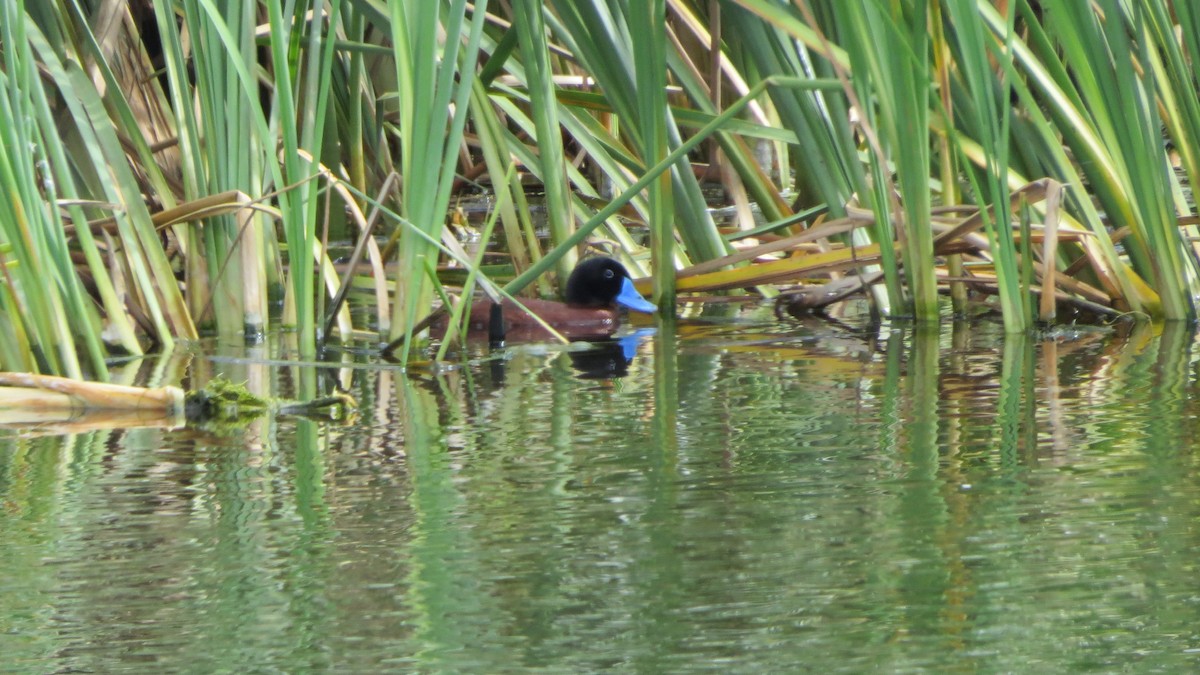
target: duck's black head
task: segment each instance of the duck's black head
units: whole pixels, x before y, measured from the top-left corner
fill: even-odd
[[[650,313],[655,311],[655,306],[643,298],[634,288],[630,275],[624,266],[615,260],[605,257],[597,257],[585,260],[579,263],[572,272],[567,283],[565,295],[566,303],[572,306],[596,308],[620,305],[636,311]]]

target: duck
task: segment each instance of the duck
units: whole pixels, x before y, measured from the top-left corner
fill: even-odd
[[[599,256],[582,260],[568,277],[563,302],[537,299],[521,299],[521,304],[567,338],[573,340],[601,339],[612,336],[620,326],[620,309],[649,314],[656,311],[656,307],[638,292],[627,269],[618,261],[609,257]],[[527,313],[507,298],[499,303],[484,299],[471,304],[467,338],[487,337],[491,342],[536,341],[550,339],[552,335]],[[434,337],[444,336],[447,320],[443,317],[430,326]],[[499,315],[499,330],[493,330],[492,325]]]

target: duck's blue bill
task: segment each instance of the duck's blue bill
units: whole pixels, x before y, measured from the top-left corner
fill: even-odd
[[[646,313],[652,313],[656,311],[655,305],[646,300],[642,295],[640,295],[629,278],[625,278],[620,292],[616,299],[616,303],[631,310]]]

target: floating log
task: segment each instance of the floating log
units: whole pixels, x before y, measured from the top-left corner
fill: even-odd
[[[24,373],[0,373],[0,411],[26,411],[32,413],[58,411],[73,413],[96,411],[135,411],[169,417],[181,415],[184,409],[185,395],[182,389],[172,386],[149,388],[88,382],[59,377]]]

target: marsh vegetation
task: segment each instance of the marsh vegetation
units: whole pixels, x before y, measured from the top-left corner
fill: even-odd
[[[1165,320],[1193,319],[1198,286],[1195,210],[1188,191],[1200,171],[1200,103],[1196,85],[1200,12],[1191,2],[1095,0],[907,0],[887,3],[802,0],[487,1],[57,0],[0,2],[0,369],[105,379],[110,356],[163,348],[204,333],[257,336],[277,325],[293,328],[299,354],[351,339],[391,345],[402,362],[414,356],[411,332],[435,306],[471,296],[480,285],[494,294],[552,294],[586,243],[621,258],[664,312],[674,311],[677,299],[716,292],[757,294],[793,311],[811,311],[851,293],[868,292],[878,315],[932,323],[985,297],[1014,333],[1082,312]],[[452,227],[459,198],[480,195],[493,206],[475,249],[464,248]],[[735,216],[718,223],[701,188],[717,184]],[[546,205],[544,232],[528,216],[531,190]],[[330,244],[345,242],[354,252],[336,260]]]

